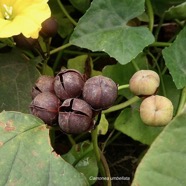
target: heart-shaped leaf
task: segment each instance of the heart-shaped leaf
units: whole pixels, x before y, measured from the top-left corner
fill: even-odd
[[[135,25],[130,25],[129,21],[136,17],[140,15],[144,12],[144,0],[129,0],[121,1],[109,0],[101,1],[103,0],[94,0],[90,7],[87,11],[79,21],[74,31],[71,36],[70,41],[72,44],[89,49],[93,51],[103,51],[109,54],[110,56],[115,58],[119,63],[124,64],[128,63],[138,55],[145,47],[153,42],[154,38],[151,32],[145,27],[138,27]]]
[[[29,105],[31,101],[31,93],[32,87],[36,80],[39,76],[40,75],[34,64],[21,54],[19,50],[11,50],[13,51],[1,54],[0,55],[0,111],[5,110],[12,110],[24,112],[29,112]]]
[[[0,185],[5,185],[9,186],[11,185],[18,186],[33,185],[37,186],[46,185],[58,186],[62,184],[63,186],[76,185],[88,185],[86,178],[68,163],[61,158],[61,157],[54,153],[49,140],[48,130],[41,120],[36,118],[32,115],[15,112],[2,112],[0,115],[0,171],[1,178],[0,181]]]
[[[169,47],[164,49],[162,52],[163,52],[163,56],[165,60],[166,65],[170,71],[170,73],[177,88],[180,89],[186,86],[186,70],[185,72],[186,61],[183,59],[186,59],[185,45],[186,37],[186,27],[184,27],[184,28],[178,35],[176,39],[173,44]]]

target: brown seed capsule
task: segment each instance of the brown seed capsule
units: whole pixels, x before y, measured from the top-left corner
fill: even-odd
[[[40,35],[44,37],[51,37],[55,36],[55,33],[56,35],[58,29],[58,25],[57,20],[53,17],[51,17],[49,18],[42,23],[42,28],[40,32]]]
[[[38,94],[31,103],[30,106],[30,110],[32,114],[38,117],[43,120],[46,124],[51,125],[55,124],[57,122],[58,114],[58,109],[60,104],[60,100],[53,94],[49,92],[45,92]]]
[[[21,48],[28,49],[33,49],[35,44],[36,44],[37,40],[37,39],[30,38],[26,38],[23,34],[18,34],[20,35],[13,36],[14,42],[17,44],[15,45]]]
[[[169,123],[171,120],[173,116],[173,106],[171,101],[167,98],[162,96],[156,95],[155,96],[151,96],[143,100],[140,106],[140,116],[143,122],[148,125],[155,126],[163,126]]]
[[[49,76],[44,75],[40,76],[36,82],[34,87],[32,89],[32,98],[33,100],[35,96],[36,97],[39,94],[43,92],[49,92],[54,93],[54,87],[53,83],[54,81],[54,77],[50,76]]]
[[[159,86],[160,82],[160,80],[159,75],[155,72],[151,70],[139,70],[141,71],[137,71],[132,77],[129,82],[129,87],[132,93],[139,96],[144,96],[153,95],[156,91]]]
[[[115,82],[111,79],[110,78],[99,75],[100,76],[95,76],[91,78],[86,81],[83,90],[83,98],[86,102],[90,104],[93,109],[97,110],[101,110],[106,109],[113,105],[113,104],[117,97],[117,86]]]
[[[78,71],[70,69],[66,69],[68,70],[64,70],[57,74],[54,80],[54,89],[57,96],[62,100],[64,100],[70,98],[74,98],[78,97],[82,94],[82,90],[84,85],[84,79],[83,77]]]
[[[79,134],[83,132],[85,132],[91,129],[93,125],[92,116],[92,111],[89,105],[83,100],[75,98],[71,99],[66,99],[60,107],[59,110],[59,115],[58,119],[59,125],[62,131],[66,133],[75,134]]]

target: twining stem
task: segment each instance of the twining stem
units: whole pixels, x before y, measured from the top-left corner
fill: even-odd
[[[177,115],[181,113],[184,106],[186,102],[186,87],[184,87],[182,91],[181,98],[180,99],[179,106],[177,112],[176,116]]]
[[[132,64],[137,72],[138,71],[140,70],[140,69],[135,61],[135,60],[130,61],[132,62]]]
[[[77,144],[76,143],[75,141],[70,134],[68,135],[67,135],[70,142],[72,146]]]
[[[102,177],[110,176],[110,172],[106,161],[104,157],[99,148],[98,143],[98,132],[97,130],[98,128],[97,125],[95,129],[91,131],[91,135],[93,146],[94,151],[97,163],[100,173]],[[110,180],[112,179],[108,179],[107,185],[111,185],[111,184]]]
[[[149,29],[152,33],[153,30],[154,22],[154,14],[151,2],[150,0],[146,0],[145,2],[146,4],[147,12],[149,19]]]
[[[59,5],[59,6],[65,15],[69,20],[72,24],[76,26],[77,24],[77,23],[69,14],[60,0],[57,0],[57,1]]]
[[[58,52],[58,53],[55,60],[53,64],[53,68],[52,66],[54,72],[55,72],[57,68],[59,63],[60,63],[61,56],[63,55],[63,51],[62,51]]]
[[[100,156],[103,167],[105,171],[105,175],[107,178],[111,178],[110,171],[108,164],[105,157],[101,151],[100,152]],[[107,179],[107,186],[111,186],[112,184],[111,183],[111,179]]]
[[[158,63],[156,59],[152,53],[148,52],[148,55],[150,55],[155,63],[158,70],[159,75],[160,77],[161,83],[163,94],[166,98],[166,92],[165,85],[163,79],[162,73]]]
[[[100,154],[98,144],[98,135],[97,131],[98,127],[95,128],[95,129],[91,131],[92,142],[93,144],[94,151],[96,158],[97,162],[100,162]]]
[[[65,49],[66,48],[71,46],[73,44],[69,43],[66,43],[68,44],[65,44],[61,46],[50,51],[50,55],[51,55]]]
[[[103,153],[108,142],[109,140],[110,142],[110,139],[115,131],[115,130],[116,129],[112,130],[107,138],[104,143],[102,147],[101,153],[102,151]]]
[[[163,23],[164,19],[164,15],[162,15],[160,19],[159,23],[155,31],[155,32],[154,36],[156,41],[158,40],[159,33]]]
[[[118,138],[122,133],[118,131],[113,137],[109,139],[109,140],[106,144],[106,148],[109,144],[113,144],[111,143]]]
[[[115,105],[104,111],[102,111],[103,114],[113,112],[124,108],[140,100],[141,99],[137,96],[135,96],[125,102],[121,103],[122,104]]]

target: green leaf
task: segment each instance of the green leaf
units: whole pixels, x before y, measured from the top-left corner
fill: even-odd
[[[93,177],[97,177],[98,173],[98,168],[97,163],[93,149],[93,144],[87,141],[83,141],[85,142],[74,145],[68,153],[62,156],[65,160],[71,164],[73,164],[78,171],[83,173],[86,177],[89,182],[90,186],[91,185],[96,182],[95,181],[95,180],[88,179],[92,176]]]
[[[139,27],[129,26],[128,23],[130,20],[140,15],[144,12],[144,0],[129,0],[121,1],[109,0],[101,1],[103,0],[94,0],[90,7],[84,15],[79,21],[74,31],[71,36],[70,41],[72,44],[95,51],[103,51],[109,54],[110,56],[115,58],[119,63],[124,64],[128,63],[138,55],[143,49],[154,41],[154,38],[150,31],[145,27]]]
[[[183,59],[186,59],[186,53],[184,49],[185,48],[186,36],[186,27],[184,27],[184,28],[178,35],[176,39],[172,45],[171,46],[166,48],[162,51],[163,55],[166,65],[168,68],[175,84],[178,89],[180,89],[186,86],[186,70],[185,72],[186,61]]]
[[[85,72],[87,67],[91,69],[87,69],[91,71],[90,73],[91,75],[92,76],[100,75],[102,73],[93,69],[93,64],[92,57],[91,59],[88,55],[84,54],[86,55],[81,55],[74,58],[68,60],[67,67],[69,69],[75,69],[82,73],[83,75]]]
[[[35,65],[23,56],[19,51],[20,50],[11,50],[13,51],[1,54],[0,55],[0,107],[0,111],[5,110],[12,110],[24,112],[29,112],[29,105],[31,101],[31,93],[32,87],[36,80],[39,76],[40,75],[38,71],[35,67]]]
[[[171,7],[167,12],[166,10],[165,19],[171,20],[169,19],[178,19],[182,20],[186,19],[186,2],[183,3],[175,7]]]
[[[54,153],[52,148],[49,142],[48,130],[41,120],[36,118],[32,115],[15,112],[2,112],[0,115],[0,158],[0,173],[1,177],[0,181],[0,185],[7,185],[5,186],[16,185],[22,186],[29,185],[33,185],[37,186],[46,185],[59,186],[63,182],[63,186],[76,185],[88,185],[87,181],[84,176],[75,169],[68,163],[61,158],[61,157]]]
[[[52,68],[45,63],[42,65],[42,75],[54,76],[54,73]]]
[[[142,160],[137,169],[135,175],[132,186],[140,185],[147,186],[163,186],[167,185],[178,186],[182,186],[186,185],[185,169],[186,165],[186,158],[185,160],[186,152],[185,139],[186,127],[185,122],[186,124],[186,109],[185,111],[173,119],[171,123],[167,125],[151,146],[151,147]]]
[[[99,135],[102,134],[100,135],[105,135],[107,133],[109,124],[105,116],[105,114],[102,114],[101,117],[101,119],[98,126],[98,130],[97,130]]]
[[[162,131],[163,127],[154,127],[145,125],[142,121],[139,114],[139,111],[135,109],[133,110],[132,110],[128,108],[126,109],[124,109],[117,118],[114,124],[115,128],[125,134],[129,136],[135,140],[139,141],[142,143],[150,145],[159,134]]]
[[[162,80],[163,80],[166,93],[166,97],[171,100],[172,104],[173,102],[174,110],[174,114],[176,114],[178,106],[179,106],[180,97],[181,93],[181,90],[178,90],[175,85],[173,81],[172,82],[172,77],[169,75],[164,75],[162,76]],[[157,93],[157,94],[165,96],[163,93],[162,86],[160,85],[159,89]]]
[[[185,2],[185,0],[151,0],[152,2],[153,8],[155,13],[159,15],[163,15],[165,12],[165,11],[174,6],[176,6],[180,4]]]
[[[90,0],[69,0],[74,7],[83,13],[87,10],[90,5]]]

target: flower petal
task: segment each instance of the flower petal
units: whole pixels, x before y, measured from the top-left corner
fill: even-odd
[[[51,11],[49,5],[47,4],[48,0],[1,0],[0,3],[0,38],[5,38],[20,34],[21,33],[26,37],[28,37],[37,38],[41,29],[41,26],[42,22],[49,18],[51,15]],[[3,6],[4,4],[7,6],[13,7],[12,20],[5,20],[3,15],[5,10],[3,10]]]
[[[6,38],[11,37],[11,36],[20,34],[21,32],[19,27],[15,26],[14,25],[12,21],[2,19],[1,17],[0,20],[0,38]]]

